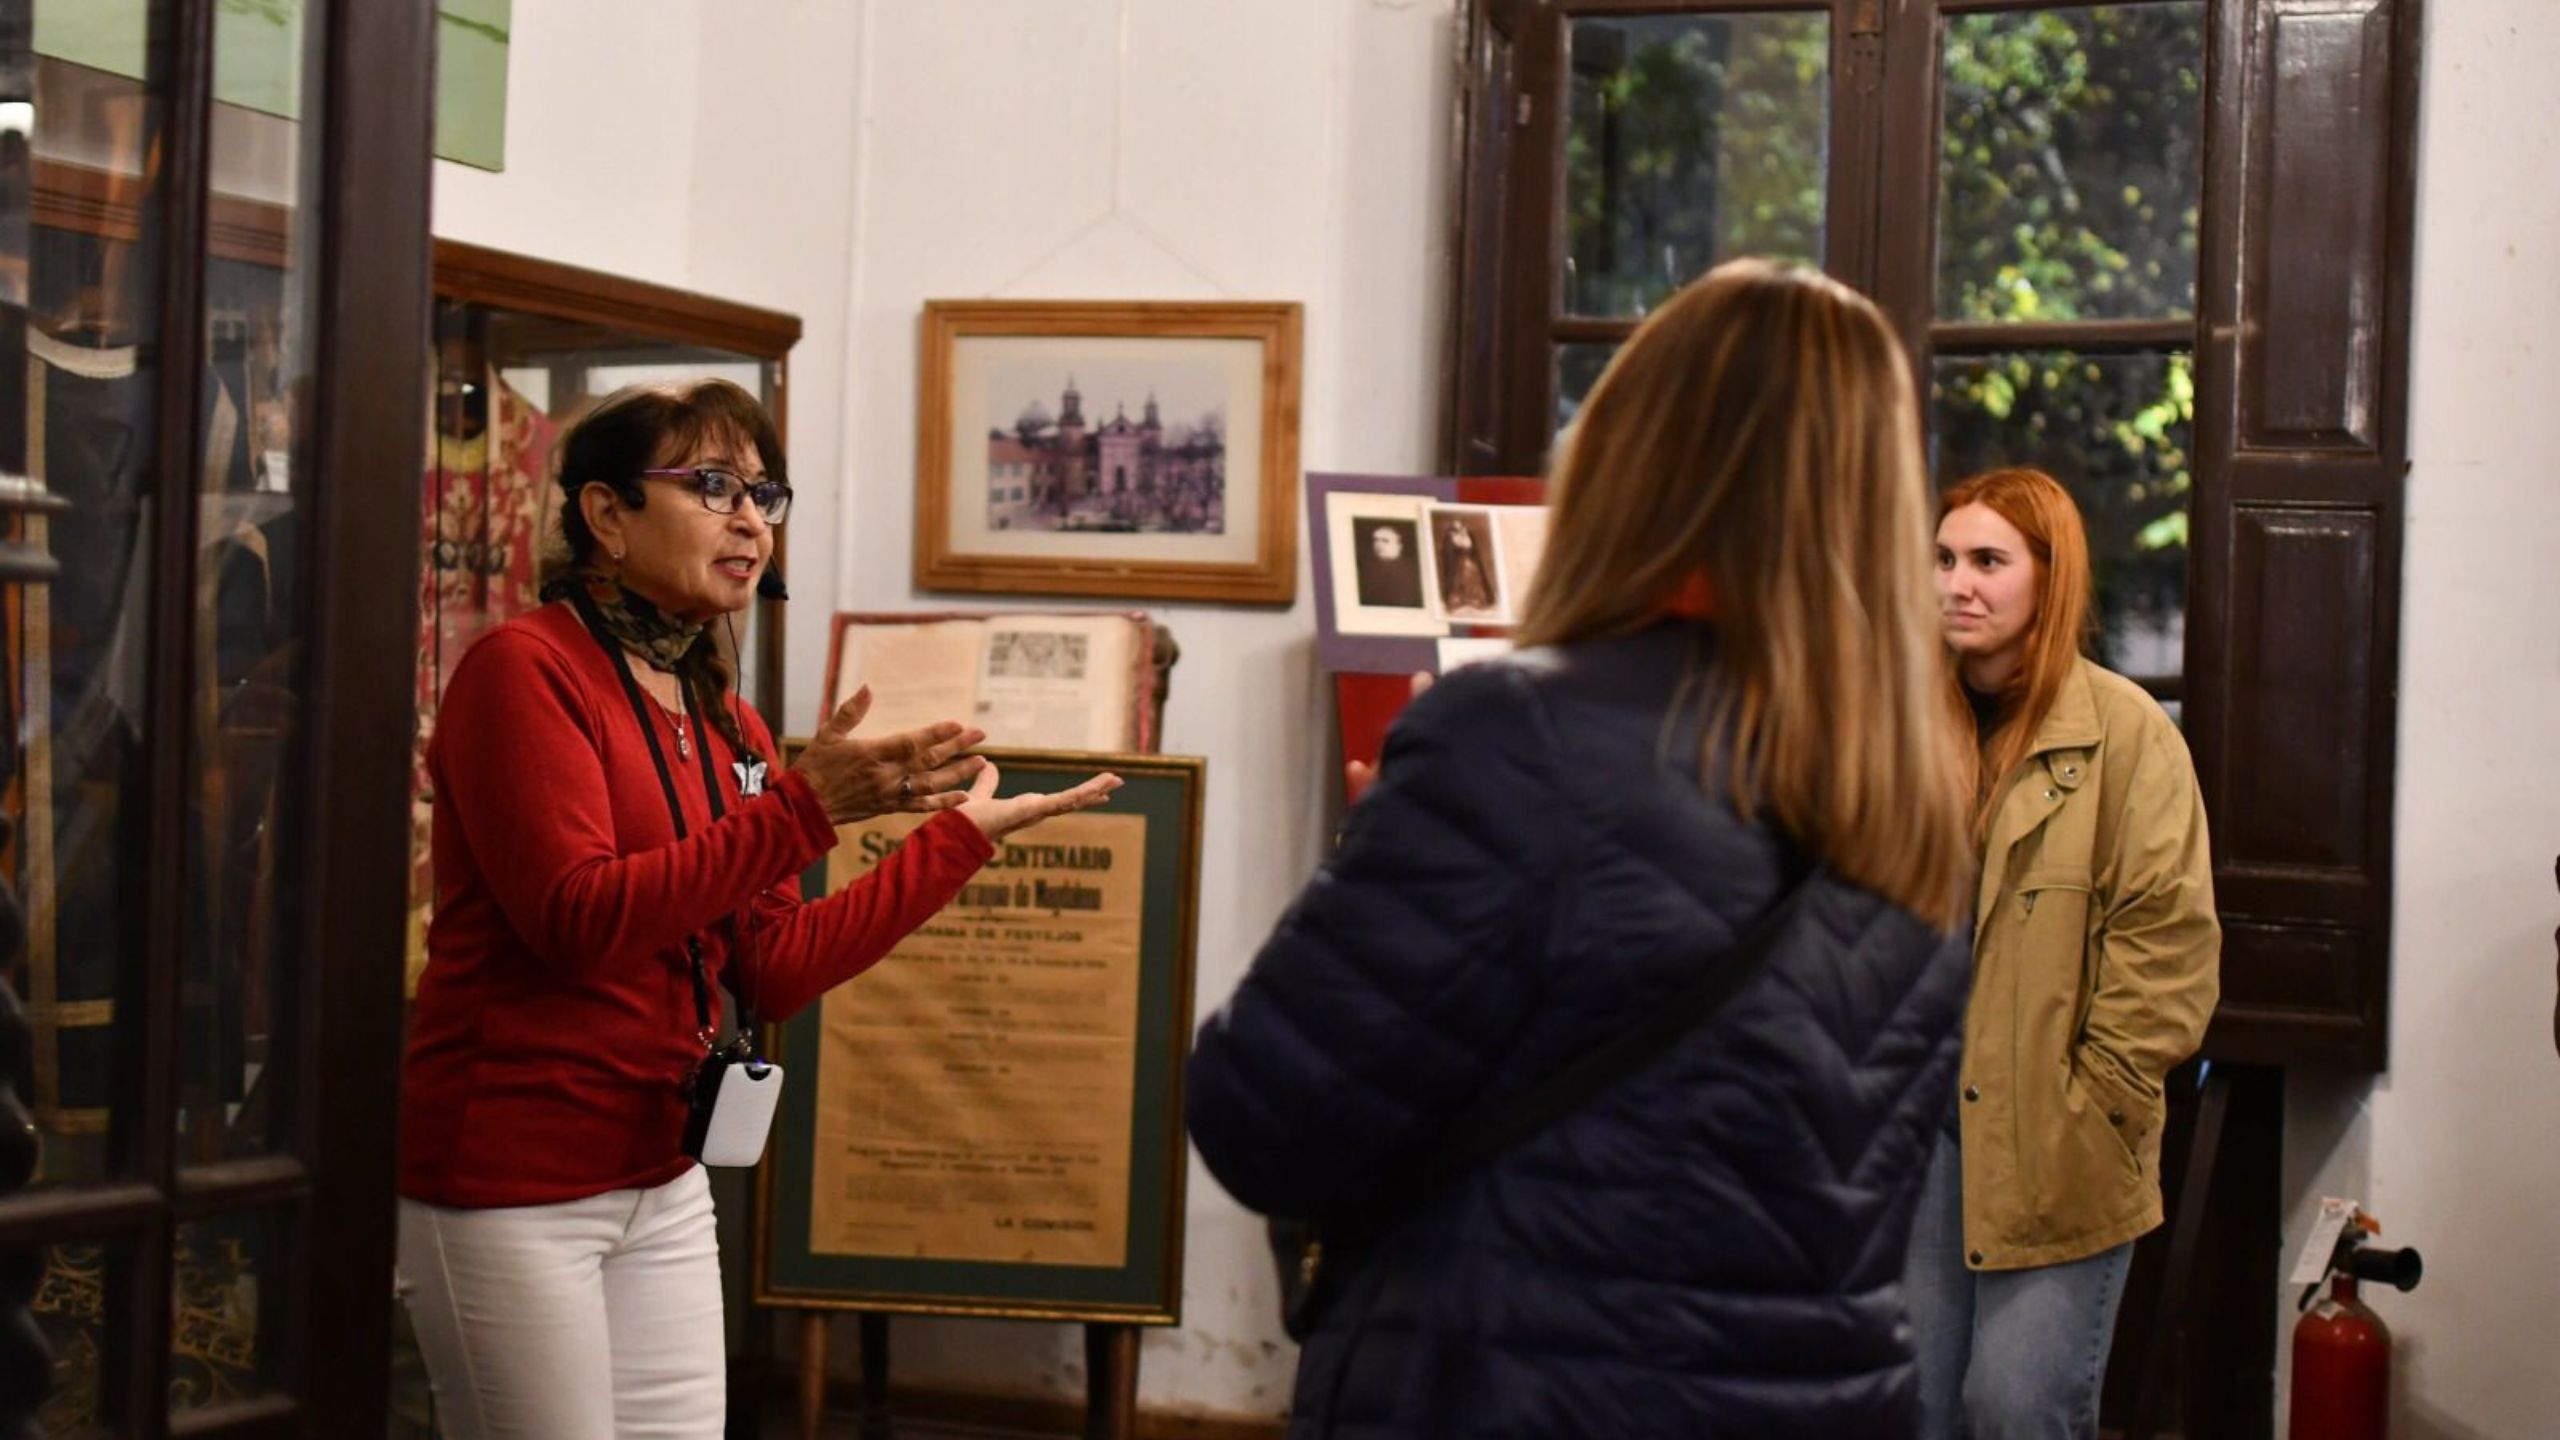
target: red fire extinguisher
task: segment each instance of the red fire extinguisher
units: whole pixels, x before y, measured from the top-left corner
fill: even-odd
[[[2384,1440],[2388,1432],[2391,1337],[2381,1318],[2357,1297],[2360,1279],[2389,1284],[2404,1292],[2414,1289],[2422,1275],[2422,1259],[2414,1249],[2387,1250],[2365,1246],[2364,1240],[2379,1227],[2361,1214],[2338,1238],[2324,1281],[2307,1289],[2299,1307],[2305,1311],[2294,1332],[2289,1440]]]

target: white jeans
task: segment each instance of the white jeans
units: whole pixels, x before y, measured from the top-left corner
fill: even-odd
[[[705,1172],[698,1166],[660,1187],[618,1190],[566,1204],[497,1209],[458,1209],[400,1201],[399,1272],[447,1440],[720,1440],[726,1419],[725,1338],[713,1207]]]

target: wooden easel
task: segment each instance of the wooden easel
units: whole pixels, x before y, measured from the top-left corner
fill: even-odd
[[[1092,1321],[1084,1325],[1087,1367],[1086,1440],[1134,1440],[1140,1347],[1138,1326]],[[861,1311],[858,1315],[861,1372],[858,1429],[860,1440],[894,1440],[895,1420],[889,1397],[889,1314]],[[803,1309],[798,1406],[801,1440],[820,1440],[826,1409],[831,1311]],[[1151,627],[1150,665],[1154,679],[1145,703],[1152,709],[1139,731],[1153,751],[1169,696],[1171,670],[1180,658],[1180,648],[1168,627],[1158,622]]]
[[[1139,1328],[1125,1324],[1097,1322],[1084,1325],[1087,1371],[1086,1440],[1134,1440],[1139,1356]],[[889,1315],[859,1311],[861,1398],[857,1414],[859,1440],[895,1440],[895,1423],[888,1390]],[[801,1440],[819,1440],[826,1413],[831,1313],[815,1309],[804,1311],[801,1344],[799,1410]]]

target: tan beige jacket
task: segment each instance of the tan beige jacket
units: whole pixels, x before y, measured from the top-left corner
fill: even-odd
[[[1974,983],[1966,1026],[1960,1100],[1966,1257],[1974,1269],[2016,1269],[2081,1259],[2148,1232],[2163,1218],[2158,1168],[2165,1073],[2196,1050],[2217,1001],[2220,940],[2202,801],[2184,738],[2154,700],[2131,682],[2084,660],[2069,677],[1992,815],[1978,899]]]

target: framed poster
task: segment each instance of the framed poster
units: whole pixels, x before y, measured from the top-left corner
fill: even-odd
[[[768,1051],[790,1074],[759,1185],[754,1299],[769,1306],[1178,1325],[1187,1155],[1182,1129],[1181,1077],[1190,1035],[1204,759],[991,749],[1006,794],[1066,788],[1107,769],[1126,782],[1106,807],[1050,820],[1010,838],[953,903],[865,974],[767,1034]],[[804,882],[813,897],[848,884],[894,849],[924,817],[900,814],[841,827],[839,847]]]
[[[922,321],[915,566],[919,585],[934,590],[1161,598],[1285,605],[1294,599],[1302,311],[1295,303],[933,301]]]

